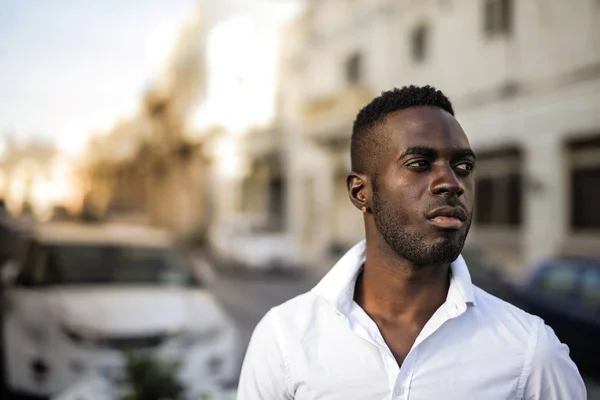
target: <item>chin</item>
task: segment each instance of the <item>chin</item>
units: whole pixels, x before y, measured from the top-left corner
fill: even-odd
[[[433,258],[437,259],[439,263],[448,263],[452,262],[458,258],[462,251],[464,244],[464,240],[461,236],[460,238],[442,238],[435,241],[429,245],[429,252]]]
[[[455,231],[440,231],[433,235],[431,235],[432,239],[431,239],[430,243],[434,244],[441,243],[451,244],[458,245],[465,242],[466,236],[465,231],[459,231],[453,230]]]

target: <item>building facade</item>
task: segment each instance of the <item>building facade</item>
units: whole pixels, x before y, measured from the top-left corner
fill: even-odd
[[[187,123],[196,106],[205,97],[205,26],[201,6],[183,28],[177,43],[162,75],[157,78],[153,86],[140,101],[139,111],[129,118],[118,123],[105,136],[96,138],[90,145],[84,168],[87,182],[86,195],[87,205],[103,214],[108,211],[140,213],[147,216],[151,223],[183,235],[196,230],[207,230],[210,223],[211,200],[208,196],[210,181],[209,157],[201,140],[192,136]]]
[[[54,192],[59,189],[51,185],[56,178],[54,173],[61,155],[57,148],[53,144],[40,141],[18,141],[13,137],[4,137],[2,143],[3,150],[0,156],[0,195],[10,213],[15,215],[39,218],[45,218],[50,216],[52,203],[57,197]]]
[[[349,156],[350,133],[356,112],[380,91],[385,85],[387,66],[377,61],[385,59],[386,43],[381,40],[388,38],[385,16],[375,11],[384,2],[312,1],[307,4],[307,11],[291,25],[286,33],[282,53],[282,71],[280,103],[281,119],[284,127],[288,181],[287,197],[288,201],[287,226],[302,245],[308,263],[325,263],[362,237],[362,217],[348,200],[345,178],[350,169]]]
[[[283,61],[288,65],[287,86],[283,84],[289,130],[297,130],[298,138],[288,140],[290,208],[290,227],[305,245],[308,258],[324,260],[362,237],[361,216],[349,203],[345,185],[345,176],[349,169],[349,143],[352,122],[358,110],[381,91],[409,84],[430,84],[444,91],[453,101],[458,118],[478,155],[476,218],[467,245],[481,250],[516,274],[528,263],[560,253],[595,254],[600,246],[600,211],[595,205],[600,199],[600,5],[597,0],[584,0],[576,2],[551,1],[477,0],[376,1],[370,2],[325,0],[309,2],[308,10],[288,31],[290,48]]]

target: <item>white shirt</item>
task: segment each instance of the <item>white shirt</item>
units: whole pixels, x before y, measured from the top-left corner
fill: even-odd
[[[489,294],[473,285],[466,264],[461,256],[451,264],[451,280],[446,301],[434,314],[420,333],[400,368],[374,322],[353,299],[356,278],[365,260],[365,241],[350,250],[332,269],[314,289],[270,310],[255,328],[243,364],[237,396],[237,400],[372,400],[430,400],[434,399],[471,400],[501,399],[586,400],[586,390],[580,374],[570,358],[567,346],[559,342],[552,329],[541,320]]]

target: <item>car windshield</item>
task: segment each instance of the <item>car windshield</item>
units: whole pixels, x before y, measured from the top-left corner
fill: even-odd
[[[45,257],[45,270],[41,281],[47,284],[130,284],[182,286],[199,286],[197,281],[176,252],[168,248],[139,247],[84,245],[49,245],[42,248],[42,253]]]

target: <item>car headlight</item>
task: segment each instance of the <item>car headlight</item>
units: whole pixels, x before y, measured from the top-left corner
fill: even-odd
[[[96,340],[93,339],[85,336],[67,327],[63,327],[62,329],[65,336],[71,340],[74,344],[88,346],[92,346],[97,344]]]

